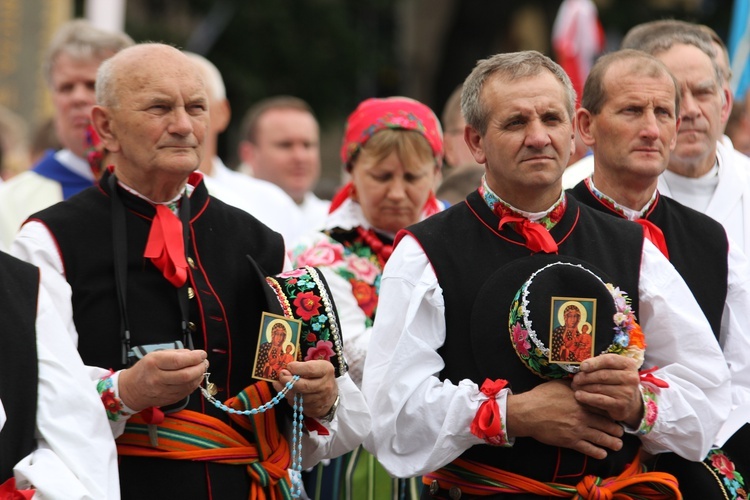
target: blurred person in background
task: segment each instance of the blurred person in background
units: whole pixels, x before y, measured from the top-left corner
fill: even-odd
[[[54,119],[55,133],[64,149],[57,151],[49,151],[33,168],[0,186],[0,242],[8,246],[26,218],[33,213],[69,197],[94,184],[100,172],[94,172],[86,159],[87,138],[91,109],[95,103],[94,89],[97,69],[104,60],[133,43],[132,39],[124,33],[105,31],[95,27],[85,20],[77,18],[62,25],[52,38],[47,51],[43,72],[50,91],[55,112]]]
[[[4,106],[0,106],[0,183],[14,176],[28,168],[30,159],[29,147],[26,124],[22,118]]]
[[[290,96],[276,96],[261,101],[252,106],[245,114],[241,129],[241,141],[238,147],[238,153],[241,160],[251,171],[254,177],[275,184],[284,190],[295,202],[305,227],[305,232],[321,229],[327,216],[330,202],[319,198],[312,192],[321,174],[320,137],[319,125],[310,107],[304,100]]]
[[[739,244],[746,255],[750,250],[750,159],[722,142],[723,133],[732,108],[732,97],[719,62],[722,58],[713,45],[714,41],[704,28],[694,24],[680,21],[669,20],[649,22],[633,27],[622,40],[622,47],[645,51],[663,62],[678,81],[682,93],[681,118],[675,150],[671,153],[668,168],[660,177],[658,187],[660,193],[719,221],[725,228],[731,240]]]
[[[443,161],[443,141],[441,127],[433,111],[422,103],[405,97],[365,99],[348,117],[340,153],[343,164],[352,179],[334,198],[323,231],[303,238],[291,253],[295,267],[315,266],[322,271],[332,291],[344,332],[344,351],[352,378],[359,386],[377,310],[380,278],[393,248],[393,240],[397,232],[442,210],[443,206],[433,195],[433,186]],[[308,494],[317,499],[378,499],[395,497],[402,488],[417,492],[414,480],[406,487],[403,480],[391,479],[374,458],[361,448],[323,468],[323,483],[317,481],[317,471],[309,472],[306,487]]]
[[[245,210],[269,227],[282,234],[288,246],[301,236],[302,226],[296,206],[292,199],[277,185],[229,169],[217,155],[218,136],[225,131],[231,118],[231,110],[222,76],[216,66],[203,56],[185,51],[187,56],[196,63],[204,79],[209,97],[209,115],[210,121],[204,144],[205,151],[199,169],[204,175],[204,180],[210,194],[229,204]]]

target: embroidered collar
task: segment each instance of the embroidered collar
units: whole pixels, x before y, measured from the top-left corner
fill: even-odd
[[[595,187],[592,175],[584,179],[585,184],[593,195],[603,204],[611,210],[629,220],[634,221],[645,217],[656,201],[657,195],[657,190],[654,190],[651,198],[641,210],[633,210],[618,203],[613,199],[602,192]]]
[[[523,211],[516,208],[504,201],[491,190],[486,181],[486,176],[483,176],[481,184],[479,188],[479,193],[483,200],[496,215],[501,218],[506,215],[514,215],[523,217],[531,221],[544,225],[547,230],[552,229],[562,218],[565,212],[567,201],[563,190],[559,199],[547,210],[542,212],[532,213]]]

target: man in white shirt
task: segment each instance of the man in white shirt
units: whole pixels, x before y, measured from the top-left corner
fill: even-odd
[[[561,67],[536,51],[495,55],[479,62],[464,84],[462,110],[469,126],[465,136],[476,160],[487,168],[483,185],[466,201],[409,228],[398,243],[382,277],[379,310],[365,364],[363,391],[372,412],[373,430],[365,445],[393,475],[425,475],[430,494],[438,498],[473,492],[537,494],[560,488],[608,488],[609,480],[588,484],[585,475],[631,477],[647,483],[651,479],[633,474],[639,446],[649,452],[672,451],[693,459],[702,459],[730,408],[729,372],[707,322],[682,278],[637,226],[590,210],[562,192],[560,179],[574,144],[575,91]],[[529,305],[505,289],[515,266],[526,265],[532,259],[549,262],[559,258],[574,258],[616,278],[615,285],[639,297],[632,301],[647,344],[642,373],[635,358],[606,353],[583,360],[575,376],[546,381],[535,376],[525,360],[534,349],[525,346],[530,331],[513,326],[508,309],[524,312]],[[601,323],[599,336],[612,329]],[[553,365],[542,358],[540,367]],[[549,334],[539,329],[537,339]]]
[[[45,290],[39,286],[39,270],[0,251],[0,297],[4,327],[0,345],[0,365],[2,372],[0,390],[0,497],[5,498],[48,498],[116,500],[120,498],[115,446],[106,417],[96,392],[90,384],[87,371],[68,336],[63,322]],[[13,496],[11,492],[17,489],[27,496]]]
[[[112,167],[104,172],[98,185],[38,213],[24,224],[12,247],[15,254],[42,267],[42,277],[99,392],[118,445],[121,494],[124,498],[247,499],[251,491],[263,490],[268,496],[291,490],[288,470],[351,450],[362,440],[370,427],[365,400],[347,374],[336,377],[332,363],[318,358],[289,363],[278,378],[279,390],[296,375],[301,377],[288,394],[304,394],[304,415],[321,420],[316,432],[302,433],[301,463],[290,464],[290,449],[282,426],[276,421],[275,392],[268,382],[252,380],[253,355],[258,343],[260,318],[268,303],[264,298],[266,282],[257,270],[277,275],[287,263],[282,237],[245,212],[210,197],[197,170],[203,154],[203,140],[209,124],[207,92],[197,66],[180,51],[165,44],[142,44],[127,48],[103,63],[98,70],[92,121],[107,150]],[[202,384],[220,399],[219,405],[209,403],[194,391]],[[248,411],[234,425],[229,406],[235,403]],[[205,377],[209,367],[214,378],[209,386]],[[263,410],[251,414],[250,409],[263,405]]]
[[[94,88],[97,69],[102,61],[134,42],[125,33],[114,33],[100,30],[81,18],[64,24],[54,36],[49,46],[44,68],[44,75],[52,95],[52,102],[55,110],[54,123],[57,136],[64,149],[56,152],[50,151],[31,169],[16,176],[0,186],[0,244],[8,248],[13,238],[26,218],[33,213],[65,199],[94,184],[97,174],[86,159],[87,143],[87,131],[90,121],[90,111],[95,102]]]
[[[596,62],[587,80],[577,118],[579,135],[594,152],[595,172],[569,192],[584,204],[615,217],[632,220],[648,228],[650,238],[675,267],[686,282],[712,327],[715,337],[721,346],[732,376],[732,409],[746,425],[750,409],[750,318],[750,272],[745,255],[734,242],[729,241],[722,225],[713,219],[659,194],[656,188],[659,176],[666,168],[670,150],[675,147],[679,116],[679,97],[674,79],[662,63],[644,52],[626,49],[603,56]],[[670,472],[678,477],[683,491],[701,499],[724,498],[731,495],[724,483],[736,480],[743,489],[748,464],[742,464],[728,449],[748,449],[745,435],[750,432],[749,424],[742,434],[733,436],[726,448],[723,437],[714,443],[724,449],[712,449],[705,461],[689,462],[672,454],[660,455],[656,460],[657,470]],[[725,467],[712,467],[719,460],[733,461],[739,479],[727,476]],[[733,435],[740,427],[721,429],[724,434]],[[717,484],[714,474],[725,479]]]
[[[664,21],[639,25],[631,29],[623,40],[622,47],[646,51],[664,62],[680,84],[683,96],[681,119],[676,148],[670,157],[668,168],[659,180],[659,191],[687,206],[712,217],[723,225],[732,240],[738,243],[747,255],[750,249],[750,159],[722,142],[723,131],[731,111],[732,97],[720,66],[723,54],[717,54],[712,44],[711,36],[697,25],[675,21]]]
[[[288,246],[302,236],[303,228],[295,203],[281,188],[272,183],[229,169],[217,155],[217,146],[218,136],[224,132],[229,123],[231,115],[231,107],[226,95],[225,85],[218,69],[206,58],[197,54],[186,52],[186,55],[195,61],[204,77],[210,101],[209,113],[210,123],[205,143],[205,153],[199,169],[204,175],[204,180],[210,194],[233,206],[243,209],[271,228],[282,234]]]
[[[241,161],[250,168],[254,177],[271,182],[282,188],[295,202],[301,215],[305,232],[317,231],[322,228],[330,205],[329,201],[318,198],[313,192],[321,171],[321,163],[319,146],[320,138],[319,125],[309,105],[300,98],[289,96],[276,96],[261,101],[252,106],[245,114],[241,129],[242,139],[238,148]]]

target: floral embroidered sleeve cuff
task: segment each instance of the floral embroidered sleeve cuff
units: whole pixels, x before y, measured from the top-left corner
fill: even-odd
[[[98,380],[97,385],[97,390],[100,396],[109,420],[116,422],[122,418],[126,418],[135,413],[134,411],[126,406],[119,397],[118,386],[119,371],[117,372],[111,372],[109,375]]]
[[[503,417],[506,413],[507,409],[507,397],[510,393],[510,389],[506,387],[508,381],[500,379],[493,381],[486,379],[479,390],[488,397],[480,406],[471,424],[470,430],[474,435],[484,440],[488,445],[509,447],[513,444],[507,435],[505,422]]]
[[[626,425],[622,425],[624,430],[627,434],[645,435],[652,431],[658,417],[658,389],[650,387],[651,386],[642,383],[640,387],[643,404],[643,411],[644,413],[639,426],[636,430]]]

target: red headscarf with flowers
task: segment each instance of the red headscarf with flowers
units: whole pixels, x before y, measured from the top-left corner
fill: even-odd
[[[440,123],[436,115],[429,107],[411,98],[397,96],[384,98],[369,98],[360,103],[356,109],[348,117],[340,154],[343,164],[347,170],[351,170],[351,162],[355,155],[375,133],[385,129],[400,129],[417,131],[428,141],[438,166],[442,165],[444,152],[443,147],[443,135]],[[331,204],[330,213],[339,207],[351,194],[352,185],[348,182],[334,197]],[[432,193],[425,207],[425,212],[432,212],[429,206],[438,204]]]

